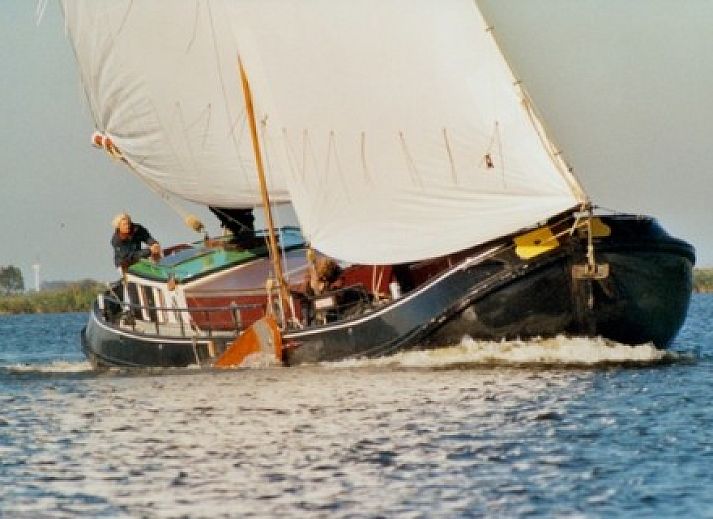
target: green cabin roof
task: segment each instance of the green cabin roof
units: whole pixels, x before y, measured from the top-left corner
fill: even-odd
[[[249,249],[240,249],[230,245],[231,236],[212,240],[211,246],[206,246],[205,242],[196,242],[172,253],[155,262],[149,259],[143,259],[131,266],[128,271],[133,275],[154,280],[165,281],[172,277],[178,282],[187,282],[205,275],[267,255],[267,246],[263,245]],[[280,246],[286,250],[302,247],[305,243],[297,228],[284,228],[279,231]],[[258,232],[257,236],[262,236],[265,232]]]

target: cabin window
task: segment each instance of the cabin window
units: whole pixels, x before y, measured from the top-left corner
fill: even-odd
[[[184,319],[184,312],[182,312],[178,309],[180,308],[179,303],[175,294],[170,294],[170,306],[175,309],[168,315],[171,315],[170,322],[181,323],[185,322]]]
[[[130,282],[126,284],[126,292],[125,296],[128,302],[131,306],[131,313],[134,317],[139,319],[143,319],[141,307],[141,303],[139,295],[139,291],[137,286],[134,282]]]
[[[157,322],[157,311],[155,310],[156,304],[153,292],[153,288],[148,286],[142,286],[143,297],[145,302],[145,312],[147,320],[153,322]]]
[[[159,288],[154,288],[154,294],[155,298],[158,303],[157,306],[163,309],[159,310],[158,313],[159,322],[163,323],[168,322],[168,317],[166,309],[165,311],[166,306],[163,292]]]

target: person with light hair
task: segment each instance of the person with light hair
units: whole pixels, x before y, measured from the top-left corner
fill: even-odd
[[[161,247],[158,241],[154,239],[146,228],[140,224],[133,222],[129,214],[125,213],[120,213],[112,221],[114,232],[111,239],[111,243],[114,253],[114,262],[117,268],[124,270],[141,259],[150,257],[157,261],[161,256]],[[148,248],[142,248],[142,244],[146,244]]]

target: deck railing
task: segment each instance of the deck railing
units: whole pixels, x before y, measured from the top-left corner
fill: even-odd
[[[183,307],[146,305],[124,301],[112,294],[100,294],[97,299],[99,309],[106,320],[113,323],[121,322],[136,329],[137,320],[153,328],[157,336],[168,331],[186,337],[198,335],[211,337],[217,332],[225,332],[230,331],[238,334],[269,313],[268,308],[275,306],[276,298],[268,297],[266,302],[250,303],[240,303],[232,302],[226,306],[203,306]],[[293,321],[296,327],[325,324],[352,315],[358,314],[373,303],[365,289],[360,285],[353,285],[314,296],[295,293],[294,306],[298,319]],[[175,322],[167,320],[168,314],[175,316]],[[276,307],[275,312],[280,313]]]
[[[210,337],[220,331],[227,331],[225,315],[230,315],[231,321],[230,331],[239,333],[251,325],[258,318],[254,318],[247,322],[242,318],[242,312],[248,309],[252,313],[260,309],[259,316],[265,316],[265,305],[258,303],[248,303],[238,304],[234,302],[226,306],[194,307],[154,306],[128,302],[122,300],[112,295],[100,294],[97,299],[97,304],[105,319],[111,322],[122,322],[136,328],[136,320],[153,325],[156,335],[161,335],[161,331],[169,330],[174,333],[178,331],[180,335],[186,337],[198,334]],[[165,317],[169,314],[176,316],[176,322],[168,321]],[[145,319],[143,315],[148,315],[150,319]],[[195,321],[200,320],[200,327]],[[199,315],[203,319],[195,319]],[[158,317],[164,316],[163,320]]]

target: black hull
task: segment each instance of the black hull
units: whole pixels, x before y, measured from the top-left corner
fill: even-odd
[[[185,367],[193,365],[205,365],[210,363],[216,347],[216,341],[196,340],[186,337],[177,337],[143,334],[124,329],[106,321],[96,304],[92,310],[88,324],[82,331],[81,337],[83,352],[95,368],[104,368],[117,367],[121,368],[172,367]]]
[[[509,249],[481,261],[465,262],[456,266],[436,281],[370,315],[339,324],[284,335],[288,345],[285,360],[288,365],[310,362],[343,360],[350,357],[387,355],[400,350],[441,347],[458,343],[466,336],[482,340],[524,339],[559,335],[593,337],[599,336],[627,344],[653,343],[657,348],[667,348],[684,322],[692,290],[692,275],[695,253],[689,244],[669,236],[650,218],[619,216],[602,218],[612,230],[611,236],[595,242],[597,263],[609,264],[609,275],[603,279],[575,279],[573,266],[586,264],[586,240],[572,239],[564,246],[527,261],[520,259]]]
[[[574,275],[576,265],[586,265],[587,239],[574,236],[557,248],[528,260],[520,259],[509,245],[510,239],[474,250],[467,258],[402,298],[354,318],[283,334],[284,361],[287,365],[387,355],[402,350],[440,347],[460,342],[464,336],[485,340],[520,339],[561,335],[593,337],[600,336],[627,344],[653,343],[660,348],[667,348],[684,322],[692,289],[692,270],[696,254],[691,246],[668,235],[650,218],[614,216],[601,219],[611,228],[611,236],[595,240],[596,262],[608,266],[607,276]],[[148,336],[122,331],[104,321],[96,308],[87,327],[83,348],[96,366],[185,366],[193,364],[208,364],[226,345],[215,341],[194,342],[184,338]]]

